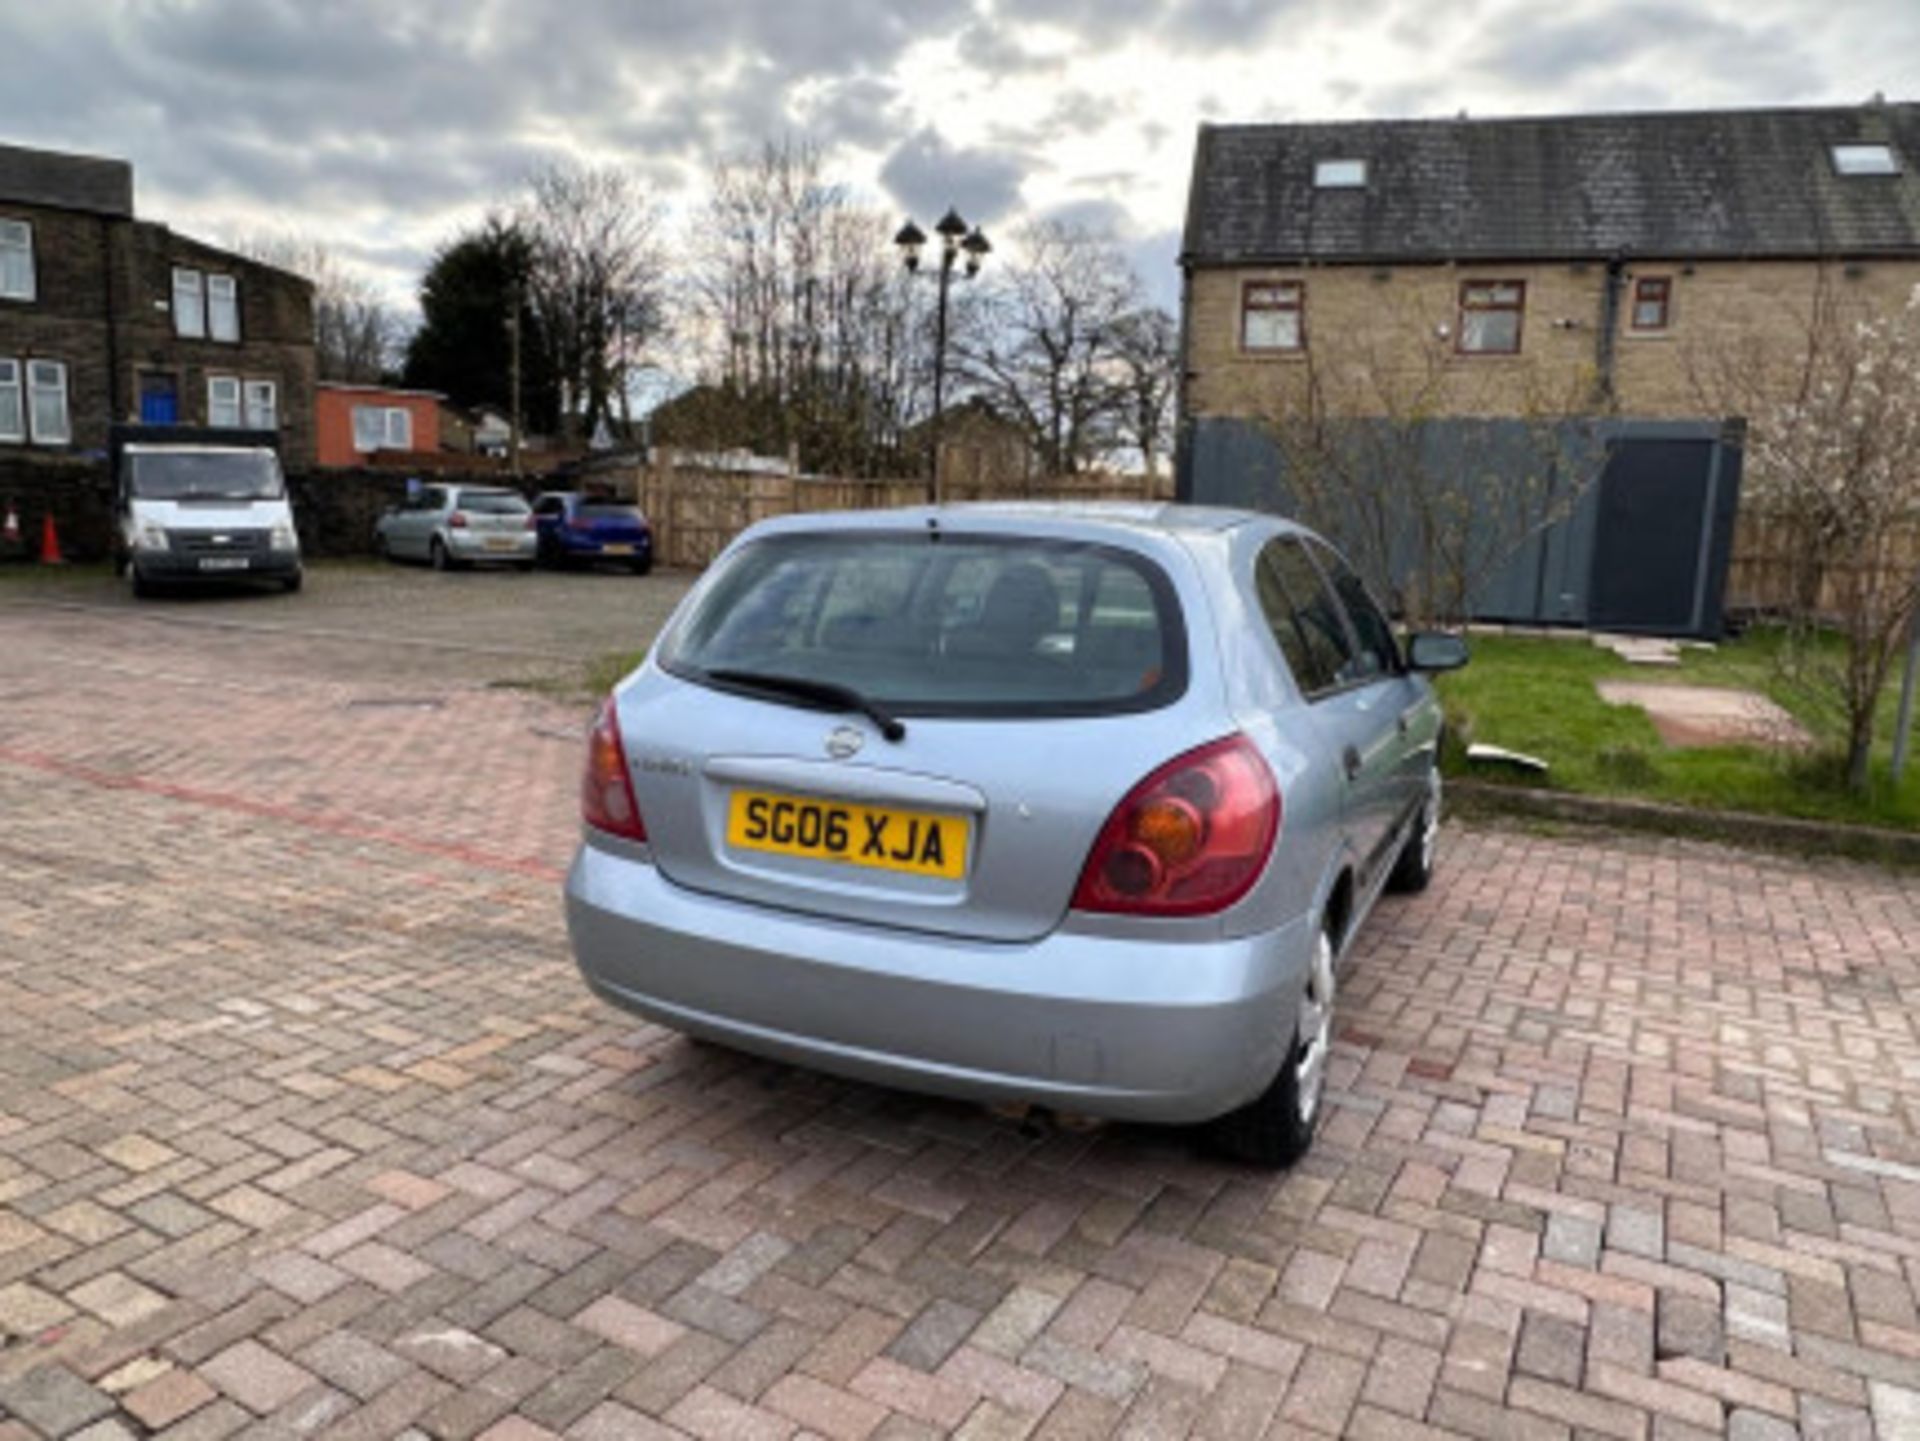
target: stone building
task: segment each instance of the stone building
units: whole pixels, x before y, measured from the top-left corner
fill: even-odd
[[[125,161],[0,146],[0,461],[100,455],[113,422],[134,422],[279,430],[288,468],[304,470],[313,459],[315,366],[312,287],[304,279],[186,237],[134,215],[132,169]]]
[[[1904,303],[1920,276],[1920,105],[1875,101],[1861,106],[1804,109],[1203,127],[1199,136],[1183,247],[1183,464],[1210,427],[1256,425],[1312,410],[1331,417],[1418,413],[1459,418],[1579,413],[1637,419],[1726,418],[1789,386],[1821,308],[1867,313]]]

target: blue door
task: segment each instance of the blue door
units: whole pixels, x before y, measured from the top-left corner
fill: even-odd
[[[142,376],[140,399],[140,418],[143,425],[170,426],[178,424],[178,400],[176,384],[173,376],[157,375]]]

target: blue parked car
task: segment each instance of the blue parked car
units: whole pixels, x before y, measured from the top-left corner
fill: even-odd
[[[559,566],[606,561],[620,563],[639,576],[651,570],[653,559],[653,536],[649,523],[636,507],[610,499],[569,492],[549,492],[538,496],[533,508],[538,538],[538,559],[543,565]]]

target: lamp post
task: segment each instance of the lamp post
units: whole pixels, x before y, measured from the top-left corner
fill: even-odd
[[[939,503],[939,471],[948,323],[949,292],[956,264],[960,264],[963,278],[970,279],[978,274],[991,245],[978,225],[970,228],[952,207],[935,227],[940,243],[937,276],[938,294],[936,316],[933,413],[931,423],[931,460],[928,487],[928,503]],[[918,273],[927,237],[910,218],[894,238],[909,273]]]

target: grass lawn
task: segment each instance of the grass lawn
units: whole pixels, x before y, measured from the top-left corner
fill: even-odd
[[[1517,781],[1573,791],[1715,808],[1920,829],[1920,755],[1910,764],[1902,791],[1894,795],[1889,768],[1898,676],[1882,698],[1873,794],[1857,799],[1840,782],[1841,718],[1782,679],[1776,662],[1779,634],[1759,630],[1713,651],[1685,649],[1680,668],[1635,667],[1580,638],[1549,639],[1475,635],[1469,668],[1438,679],[1452,734],[1445,762],[1449,774],[1496,780],[1517,779],[1464,761],[1466,742],[1485,742],[1539,756],[1553,767],[1547,777]],[[1607,677],[1647,682],[1669,681],[1755,690],[1771,697],[1798,717],[1823,747],[1820,755],[1789,754],[1749,745],[1680,750],[1667,749],[1642,709],[1602,702],[1593,684]]]

